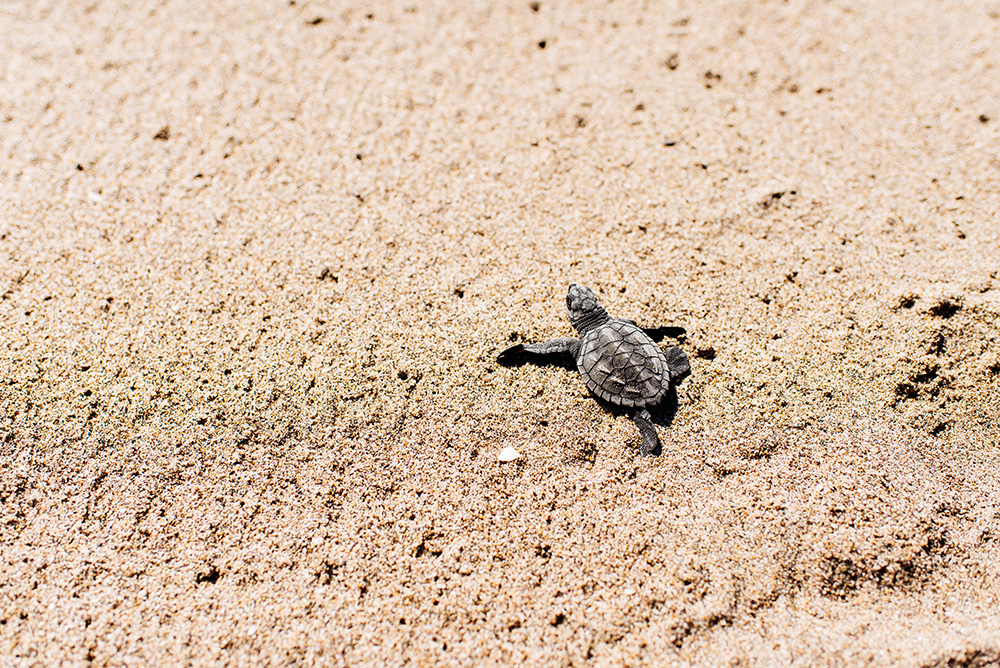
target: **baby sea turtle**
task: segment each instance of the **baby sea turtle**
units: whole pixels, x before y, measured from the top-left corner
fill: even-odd
[[[691,371],[687,356],[678,346],[662,350],[634,321],[612,318],[600,304],[593,292],[587,287],[571,284],[567,296],[567,307],[570,321],[580,338],[558,338],[543,343],[514,345],[497,356],[500,363],[511,363],[526,353],[530,355],[571,358],[589,390],[603,400],[626,409],[642,434],[641,454],[647,455],[656,452],[659,441],[649,409],[659,405],[679,381]]]

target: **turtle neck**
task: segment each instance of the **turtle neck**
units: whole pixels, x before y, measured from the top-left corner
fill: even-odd
[[[578,332],[581,338],[588,332],[608,322],[612,318],[602,306],[597,306],[596,308],[572,324]]]

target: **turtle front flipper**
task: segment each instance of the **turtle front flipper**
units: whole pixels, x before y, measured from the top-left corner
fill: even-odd
[[[549,362],[574,365],[579,349],[580,344],[579,339],[570,337],[552,339],[546,342],[533,344],[518,344],[510,347],[500,353],[497,358],[497,362],[506,366],[518,366],[530,361],[543,364]]]
[[[544,355],[557,354],[566,354],[575,359],[578,352],[580,343],[578,338],[565,337],[563,338],[558,338],[542,343],[524,345],[525,352]]]
[[[658,455],[661,451],[660,443],[657,432],[651,421],[652,417],[648,410],[644,409],[635,413],[631,416],[633,421],[639,427],[642,437],[642,442],[640,448],[640,452],[642,456]]]

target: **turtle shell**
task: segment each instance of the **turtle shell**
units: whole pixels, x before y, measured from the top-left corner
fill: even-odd
[[[599,397],[614,404],[631,407],[642,407],[658,403],[669,388],[670,374],[668,364],[663,352],[643,331],[633,324],[623,320],[614,319],[590,331],[582,338],[577,361],[578,369],[588,388]]]

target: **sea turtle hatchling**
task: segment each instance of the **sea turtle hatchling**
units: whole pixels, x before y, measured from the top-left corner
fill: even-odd
[[[641,454],[653,454],[660,442],[649,409],[660,404],[678,381],[691,371],[687,356],[678,346],[663,350],[633,321],[611,317],[588,287],[570,284],[566,300],[570,322],[579,334],[579,338],[558,338],[543,343],[515,345],[503,351],[497,358],[499,363],[508,363],[525,354],[545,356],[571,357],[587,387],[593,394],[605,401],[625,408],[640,430],[642,437]]]

